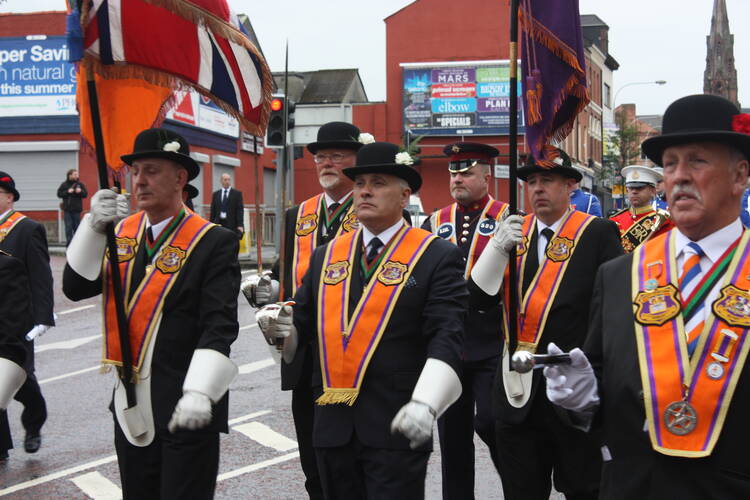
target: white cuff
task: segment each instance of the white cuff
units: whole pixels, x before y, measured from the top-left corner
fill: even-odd
[[[5,358],[0,358],[0,410],[6,409],[10,401],[26,380],[26,372],[21,366]]]
[[[445,410],[458,399],[462,391],[462,387],[461,382],[457,374],[450,365],[443,361],[433,358],[428,358],[425,364],[415,387],[413,391],[411,399],[425,404],[435,411],[436,418],[440,417]]]
[[[96,232],[91,226],[89,219],[92,214],[86,214],[80,224],[75,234],[66,251],[67,262],[74,271],[89,281],[93,281],[98,278],[101,272],[102,262],[106,245],[106,235]]]
[[[238,367],[227,357],[212,349],[196,349],[194,353],[183,384],[183,393],[190,391],[195,391],[208,396],[212,403],[217,403],[223,396],[238,373]]]
[[[498,293],[502,284],[506,267],[508,263],[509,257],[508,253],[498,248],[492,239],[485,248],[471,271],[471,277],[478,287],[488,295],[493,296]]]

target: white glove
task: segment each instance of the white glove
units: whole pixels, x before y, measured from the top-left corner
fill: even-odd
[[[284,359],[287,363],[291,363],[294,358],[297,348],[298,341],[296,329],[293,324],[293,310],[291,306],[294,302],[282,302],[265,306],[256,313],[256,320],[260,329],[263,334],[265,339],[269,346],[275,346],[276,350],[281,351]],[[283,339],[281,345],[277,345],[277,339]]]
[[[427,404],[417,401],[412,400],[401,408],[391,423],[391,433],[399,432],[409,439],[411,449],[414,449],[425,443],[432,435],[432,430],[436,417],[435,411]]]
[[[119,194],[109,189],[101,189],[95,193],[91,200],[90,218],[88,219],[91,227],[98,233],[104,233],[106,225],[110,222],[115,224],[129,215],[130,204],[128,195]]]
[[[279,282],[271,278],[270,273],[263,273],[265,274],[251,276],[244,280],[241,285],[241,290],[251,306],[259,308],[279,300],[279,293],[280,289]]]
[[[507,255],[513,247],[521,243],[523,238],[522,229],[524,218],[519,215],[510,215],[500,223],[501,224],[491,240],[493,246],[498,250],[505,253]]]
[[[36,325],[27,333],[25,337],[27,341],[32,341],[36,338],[40,337],[51,327],[47,325],[43,325],[39,324],[41,325]]]
[[[168,430],[172,433],[179,429],[196,430],[205,427],[211,422],[212,416],[211,402],[208,396],[198,392],[193,391],[189,391],[184,393],[178,402],[168,425]]]
[[[586,356],[578,347],[570,351],[571,364],[567,365],[562,364],[546,366],[543,372],[546,379],[546,391],[548,399],[553,403],[568,410],[580,412],[591,408],[599,404],[598,385],[594,372]],[[562,350],[553,343],[549,343],[547,350],[548,354],[562,354]]]

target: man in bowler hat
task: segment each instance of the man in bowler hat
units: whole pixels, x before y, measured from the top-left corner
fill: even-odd
[[[744,114],[730,101],[713,95],[692,95],[674,101],[664,113],[662,135],[648,138],[640,147],[649,159],[663,168],[666,196],[676,228],[642,243],[634,252],[601,266],[595,283],[588,337],[583,349],[571,351],[571,365],[544,368],[549,400],[577,414],[603,432],[605,456],[601,487],[601,499],[657,499],[662,498],[717,499],[750,497],[750,464],[747,459],[747,427],[750,420],[750,366],[747,362],[750,313],[750,233],[740,224],[740,201],[747,182],[750,165],[750,115]]]
[[[294,297],[294,309],[282,303],[266,306],[257,315],[259,325],[269,341],[283,340],[282,355],[289,362],[297,353],[296,344],[310,343],[314,351],[313,393],[316,400],[313,438],[325,496],[330,499],[422,498],[434,422],[462,393],[458,373],[467,293],[462,277],[464,264],[459,248],[424,231],[407,225],[401,215],[411,193],[418,190],[422,182],[410,156],[393,144],[376,142],[364,146],[358,151],[356,166],[345,169],[344,174],[354,181],[354,202],[361,227],[337,238],[313,251],[310,267]]]

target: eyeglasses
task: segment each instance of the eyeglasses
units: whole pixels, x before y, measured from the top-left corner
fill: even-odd
[[[345,159],[353,155],[350,154],[338,153],[328,155],[322,154],[317,154],[313,156],[315,164],[321,164],[325,163],[329,161],[333,164],[337,165],[342,163],[344,159]]]

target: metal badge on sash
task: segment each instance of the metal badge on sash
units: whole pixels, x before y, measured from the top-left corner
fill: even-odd
[[[349,275],[349,263],[346,261],[338,261],[327,266],[324,272],[323,282],[327,285],[335,285],[346,279]]]
[[[317,214],[311,214],[301,218],[297,221],[296,230],[297,236],[305,236],[315,231],[318,225],[318,218]]]
[[[496,231],[498,227],[496,220],[488,218],[481,221],[478,225],[477,230],[480,235],[485,236],[489,236],[493,235]]]
[[[518,244],[516,252],[517,256],[520,256],[527,252],[528,248],[528,244],[529,240],[527,236],[524,235],[522,238],[522,241]]]
[[[168,245],[163,248],[154,264],[160,271],[166,274],[174,273],[180,270],[184,261],[186,256],[186,252],[178,247]]]
[[[135,250],[137,243],[136,239],[132,238],[124,237],[117,237],[116,240],[117,252],[118,258],[118,262],[125,262],[130,260],[134,258],[136,252]]]
[[[352,212],[347,215],[342,222],[341,227],[344,232],[349,232],[356,231],[359,226],[359,222],[357,216],[355,212]]]
[[[745,328],[750,328],[750,295],[747,291],[739,289],[733,285],[728,285],[722,289],[720,297],[714,302],[713,307],[714,314],[726,322],[730,326]]]
[[[568,238],[556,236],[552,238],[547,248],[546,253],[547,258],[548,258],[554,262],[560,262],[569,258],[572,253],[574,245],[574,241]]]
[[[691,432],[696,428],[698,419],[696,409],[686,401],[675,401],[666,407],[664,414],[664,421],[665,425],[670,432],[676,435],[685,435]]]
[[[437,236],[443,239],[450,239],[454,232],[454,226],[451,222],[447,222],[440,225],[436,233]]]
[[[403,282],[405,273],[408,269],[408,265],[393,261],[388,261],[383,264],[382,268],[377,277],[378,281],[387,286],[392,286],[397,285]]]
[[[634,301],[634,304],[637,308],[635,315],[636,321],[643,325],[652,325],[661,326],[675,317],[680,313],[681,305],[678,299],[678,290],[672,283],[667,285],[649,290],[639,292]],[[649,288],[653,285],[649,284]]]
[[[10,231],[10,229],[8,228],[3,228],[1,229],[0,230],[0,242],[2,242]]]

